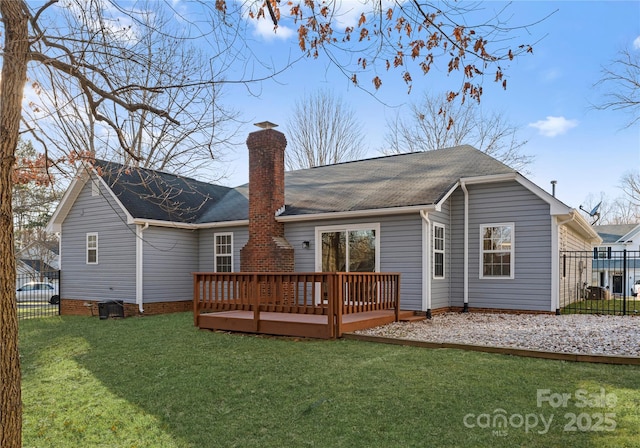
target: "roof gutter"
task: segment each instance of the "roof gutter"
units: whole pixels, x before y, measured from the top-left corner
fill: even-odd
[[[286,222],[309,221],[320,219],[331,219],[350,218],[367,217],[391,215],[401,214],[420,213],[424,210],[427,211],[434,211],[439,207],[435,204],[424,204],[415,206],[395,207],[379,209],[370,209],[347,211],[318,213],[297,215],[277,216],[276,220],[280,222]]]
[[[481,184],[507,181],[516,180],[518,177],[518,173],[514,171],[509,173],[500,174],[483,176],[467,177],[460,179],[461,186],[463,184],[469,185],[474,184]]]
[[[431,222],[429,218],[427,210],[421,210],[420,212],[423,222],[422,263],[423,267],[422,271],[423,281],[423,292],[422,303],[423,309],[426,309],[426,314],[428,319],[432,319],[431,282],[431,272],[430,259],[431,250],[430,246],[431,242]]]

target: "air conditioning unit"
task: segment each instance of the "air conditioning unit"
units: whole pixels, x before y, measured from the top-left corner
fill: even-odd
[[[98,311],[100,319],[107,319],[111,317],[120,318],[124,318],[124,302],[120,300],[110,300],[98,302]]]

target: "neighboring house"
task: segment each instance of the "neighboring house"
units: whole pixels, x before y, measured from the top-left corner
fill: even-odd
[[[123,299],[128,313],[190,310],[193,291],[192,272],[281,271],[376,271],[401,273],[401,307],[406,310],[427,311],[472,308],[544,312],[556,311],[560,302],[560,250],[589,250],[601,240],[577,210],[571,208],[502,163],[469,146],[390,156],[284,173],[285,135],[270,128],[249,134],[250,184],[231,189],[164,173],[100,161],[79,172],[52,217],[48,230],[60,233],[63,313],[86,313],[86,304],[107,299]]]
[[[56,241],[36,241],[31,243],[16,253],[16,259],[17,287],[28,281],[37,281],[56,282],[59,278],[59,243]]]
[[[621,225],[604,225],[594,226],[594,229],[602,239],[602,243],[594,250],[593,270],[597,286],[607,288],[614,294],[622,294],[624,286],[624,275],[625,267],[623,257],[626,249],[626,265],[627,291],[635,295],[635,290],[632,291],[633,285],[640,280],[640,224],[623,224]]]

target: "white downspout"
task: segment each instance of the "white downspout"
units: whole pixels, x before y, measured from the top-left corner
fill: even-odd
[[[426,310],[427,318],[431,319],[432,315],[431,290],[431,265],[430,261],[431,247],[431,222],[428,216],[428,212],[421,210],[420,214],[423,220],[423,236],[424,234],[422,245],[422,263],[423,267],[422,272],[423,284],[422,307]]]
[[[464,299],[463,312],[468,312],[469,292],[469,243],[468,239],[469,227],[469,195],[464,181],[461,181],[461,187],[464,193],[464,256],[463,267],[464,277],[463,281],[464,287]]]
[[[143,232],[149,227],[149,223],[147,221],[144,226],[140,224],[136,225],[136,301],[140,314],[144,313],[143,302],[143,294],[144,290],[143,285],[143,241]]]
[[[556,315],[560,315],[559,299],[560,301],[560,266],[559,262],[560,242],[560,230],[562,226],[574,220],[576,215],[572,215],[569,219],[559,222],[557,216],[552,216],[552,222],[554,226],[551,237],[552,248],[551,252],[552,256],[551,265],[552,272],[551,285],[551,311],[555,311]]]

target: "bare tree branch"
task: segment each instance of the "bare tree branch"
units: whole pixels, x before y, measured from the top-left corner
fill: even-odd
[[[365,151],[362,142],[364,138],[362,124],[357,121],[355,113],[343,100],[327,90],[318,90],[297,101],[287,124],[288,132],[288,146],[285,153],[286,165],[289,170],[307,168],[353,160],[360,158]]]
[[[487,116],[482,114],[477,104],[473,102],[462,104],[449,102],[441,96],[427,94],[423,96],[422,102],[412,104],[409,118],[405,119],[398,117],[387,123],[388,130],[385,139],[388,146],[381,151],[386,154],[393,154],[440,149],[465,144],[471,145],[517,170],[522,171],[533,161],[533,157],[522,152],[526,141],[522,141],[517,138],[517,128],[513,125],[500,113],[493,113]]]
[[[603,66],[601,71],[602,75],[600,79],[595,85],[605,87],[605,92],[603,96],[602,101],[594,106],[597,110],[615,110],[626,111],[631,117],[624,127],[630,127],[640,121],[640,50],[634,50],[626,49],[619,52],[616,58],[608,66]]]

